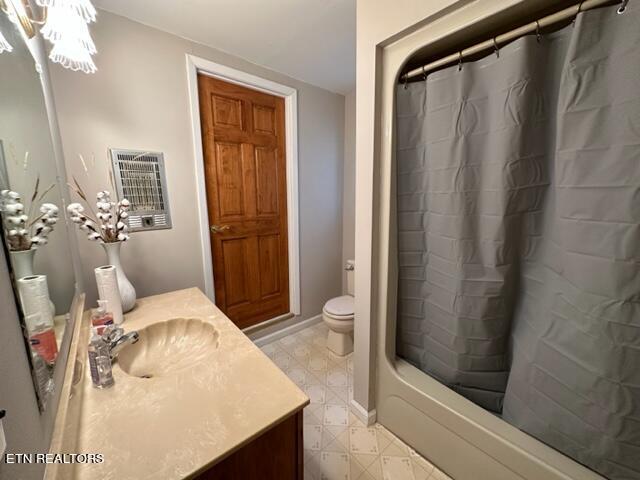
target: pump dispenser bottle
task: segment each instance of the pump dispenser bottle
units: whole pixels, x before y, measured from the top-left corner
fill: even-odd
[[[93,386],[97,388],[107,388],[114,385],[114,381],[112,373],[112,367],[108,344],[105,341],[97,332],[97,327],[92,327],[92,337],[88,349],[89,365]]]

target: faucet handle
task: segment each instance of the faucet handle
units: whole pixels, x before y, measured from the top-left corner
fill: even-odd
[[[108,344],[110,344],[116,341],[124,335],[124,329],[115,325],[108,325],[104,330],[102,335],[102,339]]]

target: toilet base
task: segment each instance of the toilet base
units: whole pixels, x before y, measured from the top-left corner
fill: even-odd
[[[334,353],[339,356],[343,356],[347,355],[353,351],[353,343],[352,332],[343,333],[339,333],[332,330],[329,330],[327,338],[327,348]]]

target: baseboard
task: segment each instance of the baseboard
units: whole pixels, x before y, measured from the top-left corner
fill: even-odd
[[[279,323],[283,323],[286,321],[295,317],[293,313],[289,312],[278,316],[261,322],[251,326],[243,328],[242,331],[243,333],[251,338],[253,334],[257,338],[261,337],[260,331],[270,331],[275,329],[268,330],[271,327]]]
[[[376,409],[368,411],[360,404],[354,399],[350,399],[350,409],[353,414],[363,423],[368,426],[370,426],[374,424],[376,420]]]
[[[320,314],[301,321],[265,335],[254,338],[251,339],[256,345],[260,347],[284,337],[295,333],[309,327],[322,321],[322,315]]]

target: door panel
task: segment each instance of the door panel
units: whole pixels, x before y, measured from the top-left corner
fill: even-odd
[[[260,267],[260,295],[262,298],[279,293],[279,278],[278,271],[280,243],[279,235],[263,235],[258,238],[258,247]]]
[[[221,241],[224,266],[224,286],[226,302],[227,307],[232,307],[239,304],[249,302],[250,298],[249,283],[249,269],[247,264],[248,242],[246,238],[238,239],[226,239]]]
[[[256,190],[257,194],[256,199],[257,214],[262,216],[265,215],[278,215],[278,175],[277,150],[263,147],[256,147],[255,150]]]
[[[276,131],[275,110],[270,107],[262,105],[253,105],[253,116],[254,128],[257,133],[261,133],[275,135]]]
[[[234,143],[215,143],[216,153],[215,157],[217,178],[217,191],[219,210],[219,214],[221,218],[242,215],[245,213],[244,177],[243,173],[241,148],[240,144]]]
[[[211,236],[216,304],[241,328],[289,312],[289,295],[288,264],[284,103],[283,99],[199,74],[198,79],[209,224],[212,229]]]
[[[214,95],[212,97],[212,106],[214,122],[215,126],[220,127],[226,127],[242,128],[242,103],[240,100]]]

